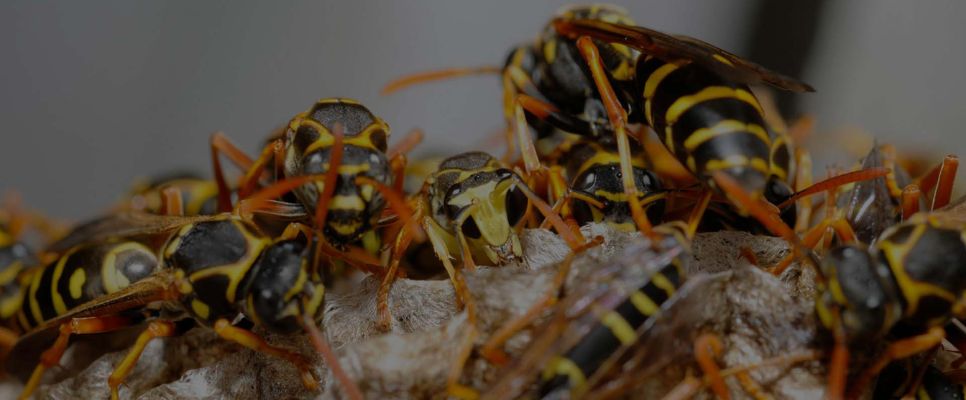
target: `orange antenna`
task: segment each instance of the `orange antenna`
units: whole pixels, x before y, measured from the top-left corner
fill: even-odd
[[[480,67],[468,67],[454,68],[416,73],[404,76],[391,82],[384,87],[381,92],[382,95],[388,95],[403,89],[419,84],[460,77],[478,75],[499,74],[503,68],[492,66],[482,66]]]

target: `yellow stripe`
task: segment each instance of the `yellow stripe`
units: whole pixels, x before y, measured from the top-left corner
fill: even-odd
[[[616,338],[624,345],[630,345],[636,341],[636,334],[634,329],[629,324],[624,317],[615,311],[611,310],[604,313],[600,319],[601,323],[608,327]]]
[[[727,65],[732,66],[734,65],[731,61],[724,57],[719,54],[713,54],[712,57],[716,60]]]
[[[571,384],[572,391],[577,392],[581,392],[586,384],[586,377],[580,368],[571,360],[561,356],[556,356],[548,363],[548,368],[544,371],[543,376],[544,380],[549,381],[556,375],[562,375],[568,377]]]
[[[341,210],[364,211],[366,206],[363,200],[358,196],[352,196],[338,195],[332,197],[329,206],[330,210]]]
[[[21,261],[15,261],[0,273],[0,285],[5,285],[12,282],[17,277],[23,266]]]
[[[702,144],[712,139],[726,134],[747,132],[753,134],[765,143],[770,146],[770,138],[767,132],[761,126],[751,123],[747,124],[741,121],[735,120],[724,120],[710,127],[703,128],[696,130],[688,136],[684,143],[685,149],[690,152],[693,151]]]
[[[665,64],[657,68],[648,78],[645,82],[645,85],[643,95],[645,99],[649,99],[653,97],[656,90],[661,81],[674,71],[679,68],[678,65],[671,63],[665,63]]]
[[[675,287],[670,280],[662,273],[658,272],[651,278],[651,282],[656,286],[661,289],[666,293],[669,298],[673,296],[676,291]]]
[[[658,313],[660,310],[659,306],[648,296],[644,293],[638,290],[637,290],[630,294],[630,301],[635,308],[644,315],[648,316],[652,316]]]
[[[755,97],[749,92],[740,88],[734,88],[722,86],[712,86],[704,89],[695,94],[683,96],[677,99],[669,108],[666,115],[667,126],[670,126],[675,124],[679,117],[696,104],[707,101],[724,98],[733,98],[747,103],[755,108],[762,115],[762,110]]]
[[[77,268],[71,275],[69,279],[69,289],[71,298],[76,300],[80,299],[83,294],[82,290],[83,286],[86,281],[86,271],[82,268]]]
[[[50,289],[49,288],[55,313],[58,315],[63,314],[67,312],[67,308],[62,296],[58,291],[58,285],[63,274],[66,262],[69,257],[63,257],[58,260],[53,273]]]
[[[747,166],[767,174],[769,173],[768,163],[764,160],[756,157],[750,160],[746,157],[742,155],[733,155],[721,160],[710,160],[705,165],[705,170],[709,172],[739,166]]]
[[[37,292],[39,288],[40,281],[43,274],[43,269],[37,271],[33,274],[29,291],[29,307],[34,320],[39,324],[43,322],[44,320],[37,298]]]
[[[208,305],[197,299],[192,299],[191,306],[194,313],[203,319],[208,319],[210,313],[210,309]]]

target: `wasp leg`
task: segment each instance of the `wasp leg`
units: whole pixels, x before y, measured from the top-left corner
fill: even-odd
[[[915,336],[890,343],[883,355],[878,358],[875,362],[860,373],[855,382],[849,390],[849,398],[854,398],[858,396],[887,365],[893,361],[909,357],[918,353],[924,352],[941,343],[945,334],[941,327],[934,327],[925,333]]]
[[[759,221],[764,227],[777,236],[781,237],[793,244],[800,245],[800,241],[793,231],[781,220],[776,210],[768,207],[760,201],[751,197],[735,180],[723,172],[713,170],[712,174],[715,181],[728,197],[732,199],[732,203],[744,208],[747,212]]]
[[[801,240],[802,245],[806,248],[813,248],[823,239],[830,228],[839,238],[842,242],[847,243],[855,242],[855,233],[848,221],[842,218],[827,218],[822,220],[819,224],[807,231],[803,236]],[[795,252],[791,252],[770,269],[771,273],[779,277],[796,258]]]
[[[814,184],[802,190],[797,192],[777,206],[780,210],[789,206],[798,200],[811,195],[822,192],[834,193],[834,189],[846,184],[868,180],[888,175],[889,169],[882,167],[874,167],[865,169],[836,175]]]
[[[329,345],[323,333],[321,332],[312,316],[308,314],[303,314],[301,322],[309,337],[317,351],[321,354],[325,363],[332,372],[334,377],[339,381],[347,397],[352,400],[360,400],[364,399],[361,391],[354,381],[347,375],[337,357]]]
[[[13,331],[4,327],[0,327],[0,349],[11,349],[14,345],[18,339],[18,335]]]
[[[388,149],[387,153],[387,157],[391,159],[398,156],[410,153],[416,146],[422,142],[425,136],[424,132],[421,129],[415,128],[406,133],[400,141]]]
[[[886,178],[886,185],[891,195],[895,198],[900,197],[902,189],[899,185],[896,176],[896,163],[897,157],[895,147],[890,144],[885,144],[880,146],[879,150],[883,153],[883,166],[887,168],[891,171]]]
[[[748,247],[742,246],[739,250],[739,255],[747,261],[754,266],[759,266],[761,265],[758,260],[754,252]]]
[[[556,108],[552,104],[541,101],[527,95],[521,94],[516,97],[515,101],[513,125],[520,149],[527,177],[540,169],[541,164],[530,134],[529,124],[527,122],[525,110],[540,119],[545,119],[551,114],[557,112]]]
[[[928,355],[922,359],[918,361],[919,363],[915,370],[907,390],[902,399],[913,399],[922,384],[925,373],[930,366],[935,357],[938,350],[941,345],[938,344],[930,349]]]
[[[809,153],[801,148],[795,148],[796,172],[794,184],[794,190],[798,192],[812,185],[813,181],[812,172],[812,161]],[[798,214],[796,218],[796,226],[794,227],[796,232],[803,232],[807,230],[812,216],[813,208],[813,201],[807,200],[798,207]]]
[[[455,269],[451,261],[452,257],[449,253],[447,245],[442,235],[445,231],[429,216],[424,216],[422,224],[432,245],[437,257],[443,264],[455,289],[458,307],[463,308],[471,301],[466,285],[461,272]],[[464,257],[471,257],[471,254],[465,254]]]
[[[210,139],[210,145],[212,162],[215,180],[218,187],[218,206],[220,212],[226,212],[232,210],[231,201],[231,190],[227,183],[222,166],[220,156],[222,153],[226,156],[234,163],[242,169],[247,171],[252,165],[254,161],[242,151],[227,138],[223,132],[215,132]]]
[[[325,225],[329,208],[329,203],[334,194],[339,174],[339,169],[341,165],[344,152],[344,127],[341,122],[336,122],[333,131],[333,144],[331,149],[328,168],[325,172],[324,185],[317,199],[315,219],[314,220],[315,228],[321,232]]]
[[[447,381],[447,393],[455,397],[465,399],[478,399],[479,393],[473,389],[465,385],[458,383],[461,377],[467,361],[472,353],[473,347],[479,334],[477,326],[477,320],[475,302],[469,297],[465,282],[460,274],[460,282],[466,297],[463,301],[467,315],[466,325],[469,329],[460,343],[455,362],[451,368]],[[474,268],[469,248],[462,234],[462,230],[458,228],[457,235],[461,245],[461,255],[464,265],[464,269],[472,270]],[[463,222],[458,222],[456,226],[461,226]]]
[[[413,232],[419,228],[408,229],[404,225],[395,236],[388,268],[384,276],[377,293],[377,311],[378,319],[377,326],[382,331],[389,331],[391,328],[392,317],[389,309],[388,300],[389,294],[393,283],[398,276],[400,263],[406,251],[409,247],[413,239]],[[422,209],[418,203],[413,215],[413,222],[422,217]]]
[[[114,400],[118,399],[118,392],[119,388],[136,364],[144,349],[151,340],[158,338],[175,336],[183,332],[177,328],[175,323],[170,321],[156,320],[150,322],[147,328],[139,335],[127,354],[115,367],[108,379],[108,383],[111,393],[111,398]]]
[[[277,357],[289,362],[300,372],[300,376],[305,387],[310,390],[316,390],[318,387],[318,382],[311,369],[308,361],[301,355],[292,351],[270,345],[257,335],[250,331],[238,327],[232,326],[227,319],[218,319],[213,326],[214,331],[222,338],[239,344],[252,350]]]
[[[687,230],[686,234],[689,239],[694,238],[703,215],[710,203],[713,193],[710,189],[701,194],[701,196],[698,202],[692,210],[687,223]]]
[[[902,191],[900,196],[901,212],[901,217],[904,222],[906,220],[919,211],[920,207],[920,202],[921,192],[919,187],[914,184],[908,184]]]
[[[651,225],[639,201],[637,189],[634,179],[629,142],[626,125],[627,118],[626,114],[610,84],[597,48],[590,37],[582,36],[577,40],[577,45],[585,61],[590,69],[600,96],[607,111],[608,117],[614,130],[620,159],[621,174],[624,191],[629,201],[632,217],[640,231],[649,237],[654,238],[654,233]]]
[[[250,220],[254,212],[261,212],[298,219],[304,218],[305,210],[299,205],[294,205],[290,203],[278,201],[276,199],[306,183],[325,178],[323,174],[311,175],[298,176],[282,180],[260,189],[256,192],[240,200],[234,209],[234,213]]]
[[[715,334],[704,333],[695,340],[694,349],[696,359],[706,378],[710,380],[711,386],[713,391],[719,399],[728,400],[730,396],[726,385],[720,373],[720,370],[715,359],[721,356],[722,352],[722,344],[719,338]]]
[[[651,168],[656,174],[666,180],[669,180],[675,183],[677,187],[683,187],[699,183],[696,177],[668,151],[666,146],[658,140],[656,134],[652,134],[652,130],[645,126],[641,126],[637,135],[638,139],[642,146],[646,159],[650,160]]]
[[[551,223],[560,235],[572,250],[579,248],[582,244],[586,243],[586,240],[579,231],[575,232],[563,221],[559,215],[555,214],[551,206],[544,201],[523,182],[519,181],[518,187],[521,191],[547,220]]]
[[[936,188],[930,210],[935,210],[943,207],[949,204],[958,167],[958,157],[954,155],[947,155],[942,162],[940,171],[938,176]]]
[[[238,198],[245,198],[254,191],[259,179],[263,174],[270,160],[274,160],[278,163],[278,155],[282,153],[284,158],[284,147],[281,139],[277,139],[264,147],[256,160],[247,168],[238,185]]]
[[[68,346],[70,336],[74,334],[91,334],[115,331],[131,325],[133,321],[129,318],[111,315],[94,317],[74,318],[61,325],[59,335],[53,344],[43,352],[40,358],[40,362],[35,368],[19,397],[21,399],[28,399],[39,385],[44,372],[49,368],[58,364]]]
[[[505,365],[509,360],[507,355],[501,349],[505,342],[528,326],[546,310],[552,307],[558,301],[563,286],[569,273],[572,263],[576,256],[591,248],[598,246],[603,242],[603,237],[597,236],[579,248],[569,253],[565,259],[558,265],[558,269],[548,291],[523,314],[498,328],[480,349],[479,354],[490,362],[497,365]]]
[[[181,190],[175,187],[167,187],[162,190],[161,201],[162,199],[161,209],[163,214],[169,216],[184,216],[184,209]]]
[[[407,204],[400,191],[396,191],[392,188],[382,183],[365,176],[359,176],[355,179],[357,184],[365,184],[371,186],[381,193],[386,200],[389,206],[396,214],[399,218],[403,226],[413,228],[413,234],[418,241],[422,241],[425,239],[423,233],[419,228],[417,224],[412,223],[413,210]]]

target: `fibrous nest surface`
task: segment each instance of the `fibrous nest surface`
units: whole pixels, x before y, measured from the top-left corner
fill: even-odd
[[[697,235],[688,264],[689,280],[695,282],[686,299],[661,316],[678,325],[655,339],[669,356],[657,358],[667,363],[636,387],[628,397],[651,398],[665,394],[689,374],[700,375],[695,366],[690,343],[702,332],[716,333],[724,343],[723,368],[740,366],[814,348],[818,334],[813,315],[814,271],[793,265],[779,279],[751,265],[741,255],[741,248],[750,250],[761,265],[772,265],[787,253],[787,245],[780,239],[755,236],[741,232],[722,232]],[[393,321],[390,333],[377,329],[376,294],[379,282],[370,277],[355,283],[338,285],[327,293],[323,326],[331,343],[337,348],[342,365],[358,384],[368,398],[445,398],[447,377],[456,361],[459,345],[469,332],[466,313],[458,311],[450,280],[398,280],[389,298]],[[294,367],[275,358],[259,354],[219,339],[210,329],[195,329],[181,337],[153,341],[121,389],[121,398],[155,399],[262,398],[343,398],[340,390],[303,335],[266,335],[270,343],[288,347],[315,359],[322,389],[316,393],[303,388]],[[525,260],[500,267],[482,267],[466,273],[466,280],[477,309],[477,347],[502,325],[526,311],[549,291],[559,265],[571,250],[555,234],[542,230],[528,230],[523,235]],[[79,341],[36,393],[38,398],[107,398],[107,376],[126,351],[103,352],[107,343],[121,349],[130,339],[130,335]],[[763,392],[779,398],[819,398],[824,390],[824,368],[817,361],[753,369],[751,375]],[[604,243],[575,258],[566,287],[573,287],[596,269],[618,256],[633,243],[645,240],[640,235],[616,232],[602,225],[584,227],[585,236],[604,236]],[[484,392],[507,372],[473,354],[463,370],[460,382]],[[546,314],[510,340],[505,347],[511,360],[520,355],[546,318]],[[20,385],[9,378],[0,385],[0,397],[7,398],[18,393]],[[735,397],[749,396],[734,378],[726,379]],[[531,381],[536,381],[539,371],[533,370]]]

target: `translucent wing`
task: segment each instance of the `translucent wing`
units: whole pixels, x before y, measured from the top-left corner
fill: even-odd
[[[586,35],[603,41],[621,43],[639,50],[643,53],[671,62],[684,60],[698,64],[728,79],[745,84],[767,84],[780,89],[796,92],[814,92],[810,85],[776,72],[705,42],[691,37],[671,35],[643,27],[617,24],[596,20],[576,20],[556,19],[553,23],[557,30],[563,34],[574,37]]]

